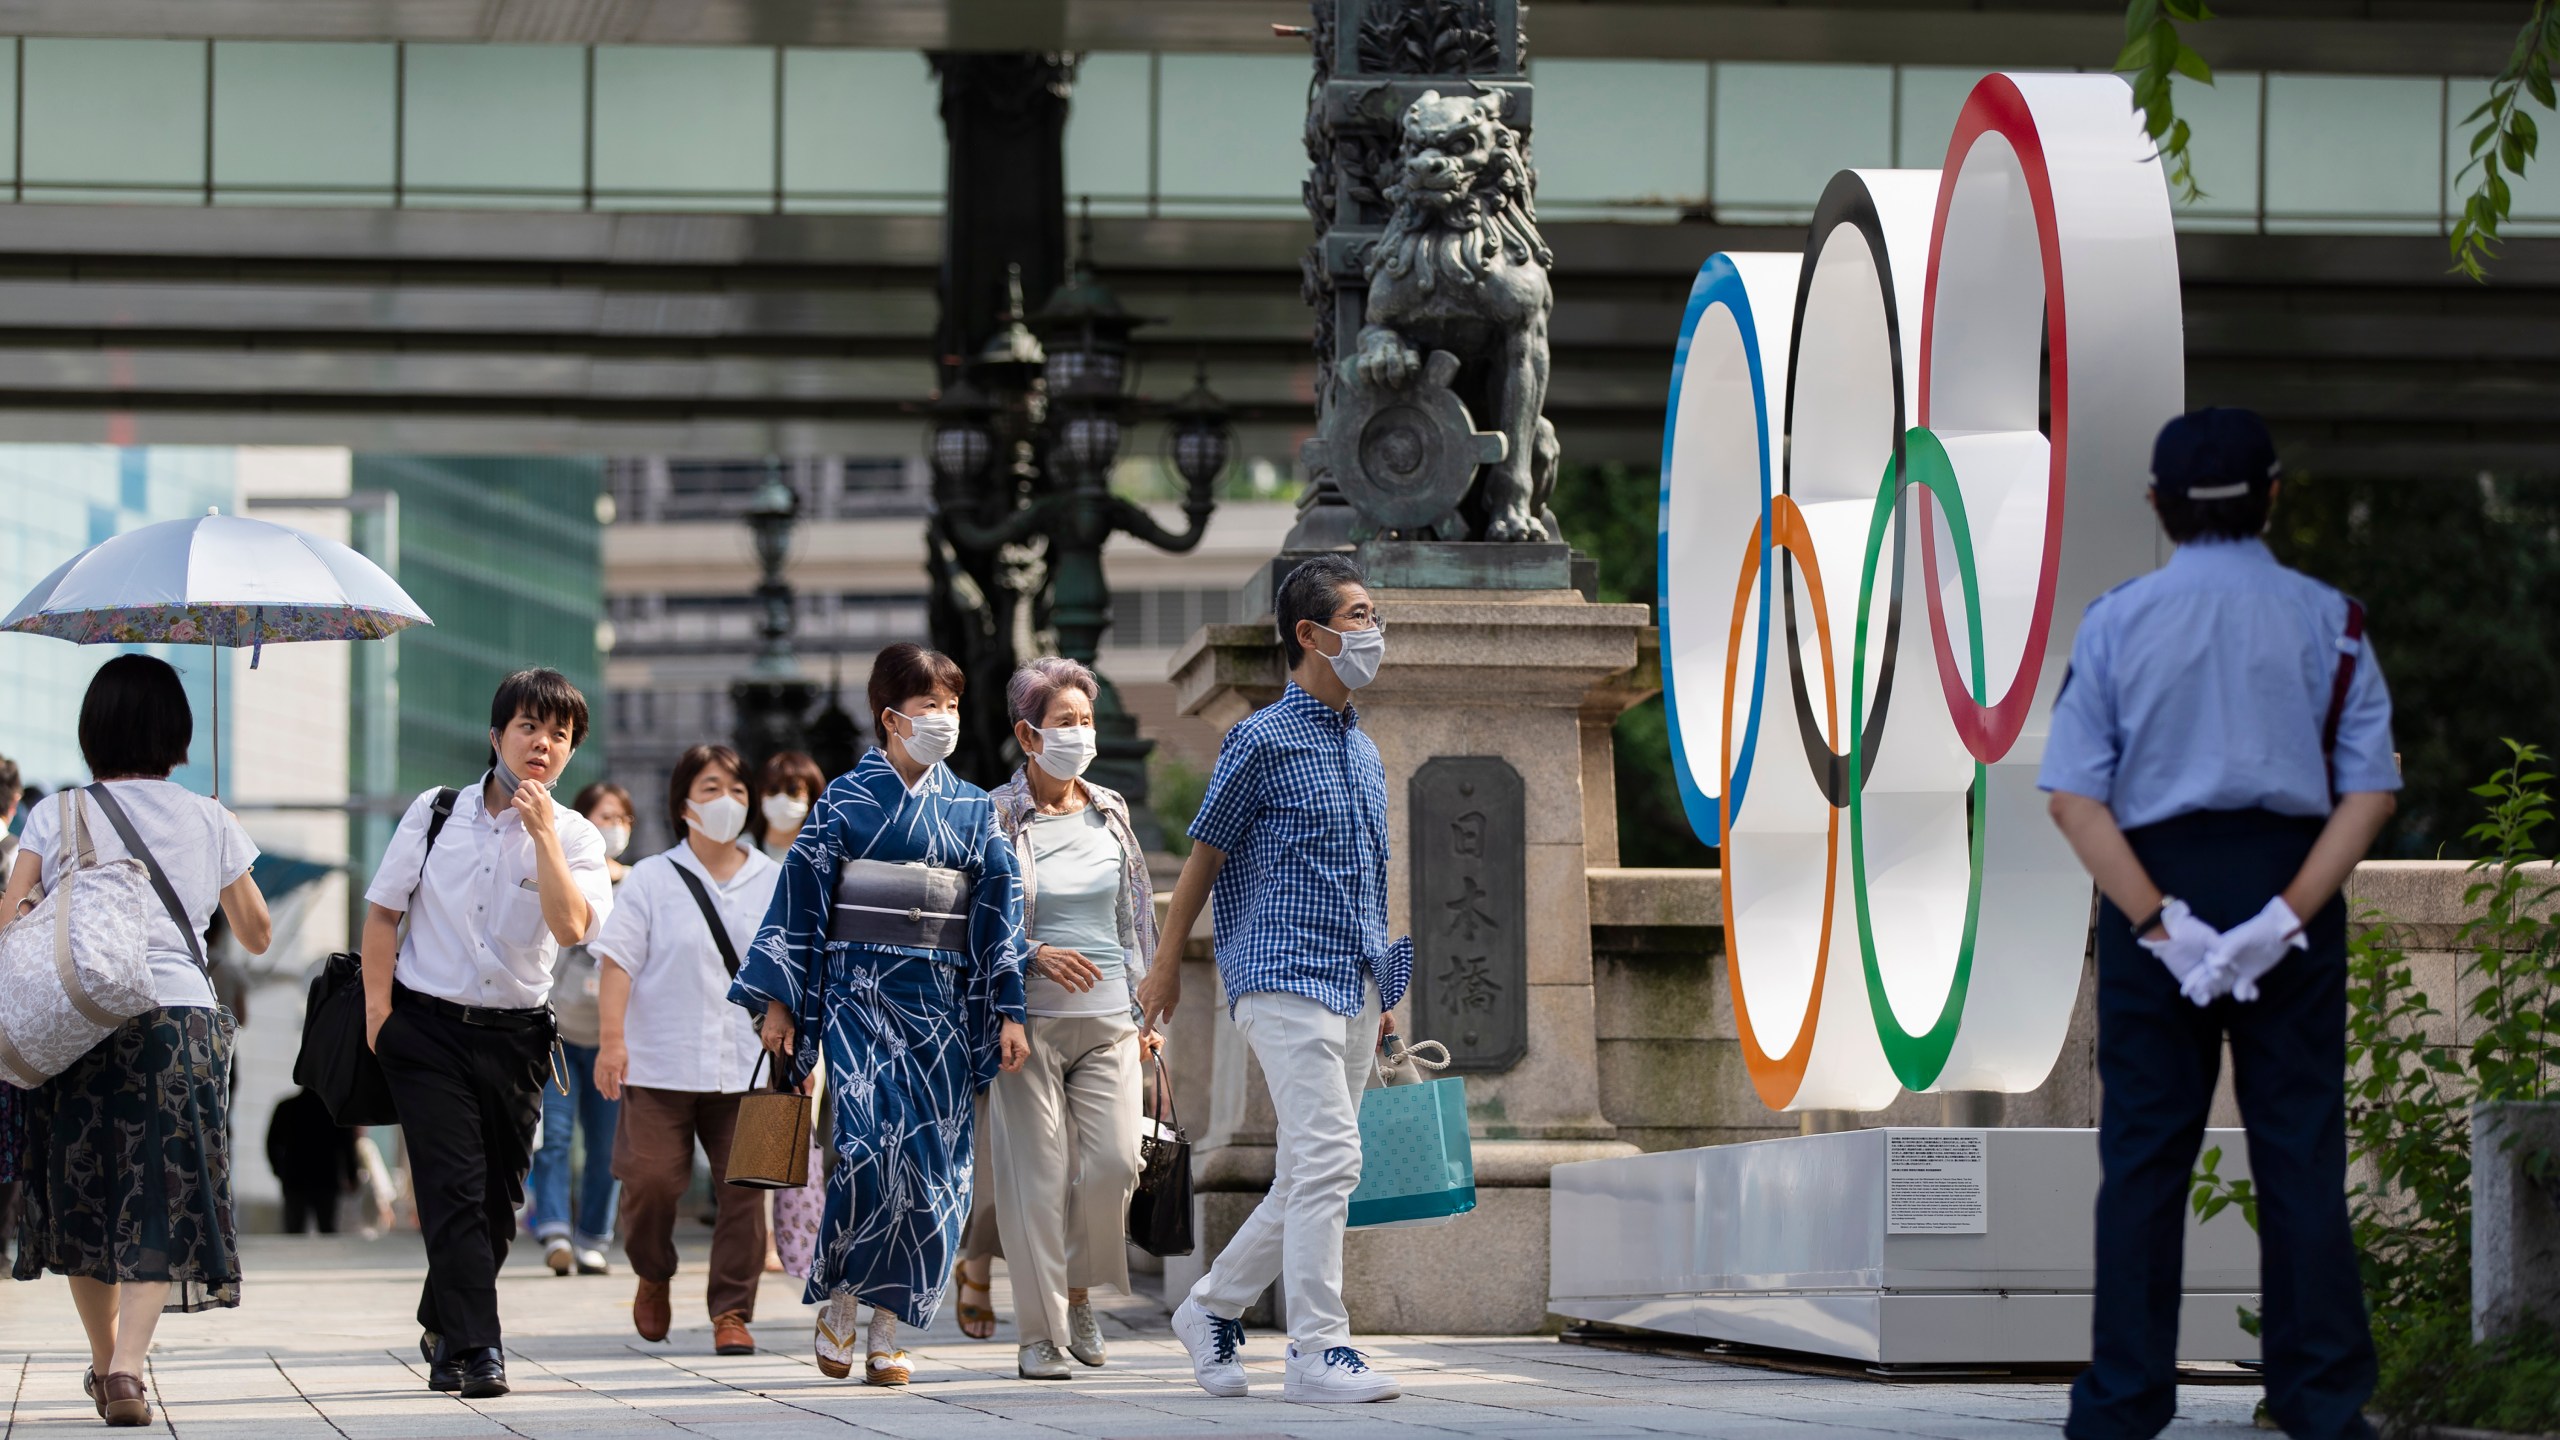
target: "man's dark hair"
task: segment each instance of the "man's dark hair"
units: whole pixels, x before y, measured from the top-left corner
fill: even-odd
[[[955,697],[965,694],[966,677],[960,666],[948,656],[909,641],[890,645],[878,653],[868,679],[867,696],[875,728],[883,711],[893,710],[917,697],[930,695],[936,689],[949,689]]]
[[[755,817],[760,799],[755,781],[736,750],[725,744],[707,743],[694,745],[682,753],[671,772],[668,795],[668,815],[673,833],[679,841],[686,837],[686,812],[691,788],[703,771],[717,765],[746,785],[748,792],[746,803],[749,818]]]
[[[84,760],[94,777],[164,777],[186,761],[193,730],[192,712],[177,671],[166,662],[150,656],[127,654],[110,659],[96,672],[85,695],[78,720],[78,740]]]
[[[2185,494],[2154,490],[2155,508],[2164,531],[2173,543],[2182,545],[2199,540],[2241,540],[2255,538],[2265,531],[2271,510],[2273,483],[2252,484],[2245,495],[2199,500]]]
[[[0,755],[0,813],[12,811],[20,801],[24,787],[20,768],[14,760]]]
[[[1305,652],[1295,633],[1298,621],[1309,620],[1326,627],[1339,608],[1345,586],[1365,586],[1365,574],[1346,556],[1329,554],[1312,557],[1293,568],[1277,587],[1273,602],[1275,622],[1287,669],[1294,670],[1304,659]]]
[[[546,667],[520,670],[508,676],[497,689],[491,702],[489,729],[503,732],[519,714],[529,715],[540,721],[565,724],[572,730],[572,748],[583,745],[589,728],[588,708],[582,694],[560,671]]]

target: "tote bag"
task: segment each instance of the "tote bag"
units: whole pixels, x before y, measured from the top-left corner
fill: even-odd
[[[60,800],[67,811],[64,834],[71,862],[31,912],[0,929],[0,1078],[21,1089],[33,1089],[70,1066],[128,1020],[157,1007],[145,935],[149,917],[160,909],[149,871],[139,858],[98,861],[88,834],[83,790],[70,790]]]
[[[1169,1074],[1160,1053],[1154,1058],[1156,1103],[1142,1137],[1140,1175],[1128,1208],[1126,1233],[1129,1240],[1147,1253],[1161,1257],[1188,1255],[1194,1250],[1191,1148],[1175,1111]]]

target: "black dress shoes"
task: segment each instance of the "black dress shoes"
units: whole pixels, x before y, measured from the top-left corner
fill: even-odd
[[[461,1352],[458,1359],[461,1372],[459,1392],[463,1399],[492,1398],[510,1393],[501,1351],[493,1346],[479,1349]]]
[[[440,1337],[432,1332],[421,1332],[420,1352],[429,1369],[428,1388],[432,1391],[447,1393],[459,1391],[464,1383],[463,1368],[458,1359],[448,1358]]]

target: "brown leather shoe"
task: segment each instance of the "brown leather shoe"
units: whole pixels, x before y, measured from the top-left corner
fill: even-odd
[[[139,1376],[125,1372],[111,1372],[100,1381],[98,1391],[103,1400],[104,1419],[107,1425],[117,1427],[138,1427],[150,1424],[151,1412],[145,1384]]]
[[[637,1332],[645,1341],[658,1342],[666,1340],[671,1323],[671,1308],[668,1281],[643,1278],[639,1280],[633,1304],[633,1318]]]
[[[747,1323],[747,1317],[743,1312],[732,1311],[723,1313],[713,1318],[715,1353],[722,1356],[751,1355],[756,1352],[756,1345]]]

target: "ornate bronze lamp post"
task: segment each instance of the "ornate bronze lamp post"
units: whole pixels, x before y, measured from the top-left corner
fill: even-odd
[[[803,721],[815,696],[815,686],[801,677],[790,636],[794,625],[793,592],[783,575],[800,501],[796,492],[783,478],[780,457],[768,457],[766,475],[745,511],[762,577],[754,593],[760,605],[761,645],[747,677],[732,683],[731,692],[737,722],[733,740],[752,772],[777,751],[806,748]]]
[[[1009,323],[936,403],[929,447],[944,496],[980,498],[1008,492],[1028,496],[1019,507],[995,519],[946,505],[935,520],[956,547],[982,552],[1044,540],[1048,603],[1033,606],[1030,629],[1054,632],[1057,653],[1092,666],[1114,615],[1102,552],[1115,531],[1176,554],[1198,546],[1215,506],[1214,487],[1232,449],[1226,409],[1202,378],[1170,412],[1172,461],[1186,480],[1184,529],[1173,531],[1108,487],[1130,420],[1147,409],[1130,391],[1129,336],[1141,323],[1093,273],[1088,259],[1078,259],[1068,278],[1029,321],[1036,337]],[[1162,843],[1147,798],[1146,760],[1153,744],[1141,737],[1110,678],[1097,674],[1099,750],[1092,778],[1128,796],[1144,842]],[[1009,463],[1014,474],[989,473]]]

